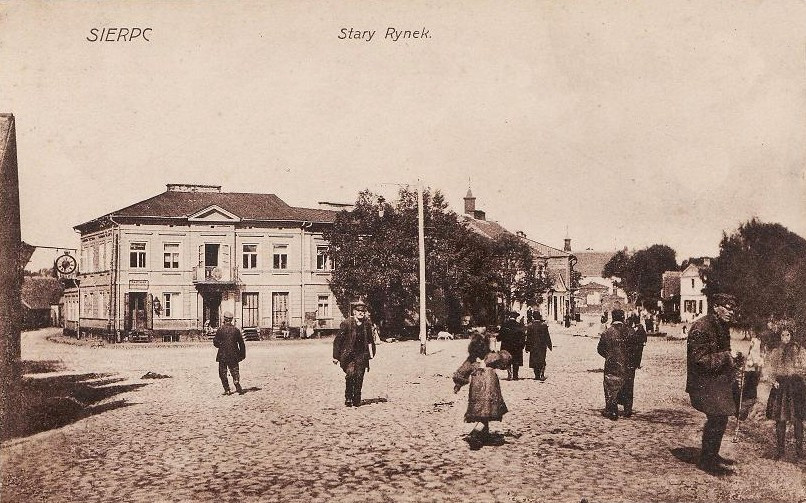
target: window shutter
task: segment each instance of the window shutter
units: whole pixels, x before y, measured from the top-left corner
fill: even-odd
[[[230,245],[225,244],[221,246],[221,259],[222,279],[228,280],[232,277],[231,272],[230,249]]]

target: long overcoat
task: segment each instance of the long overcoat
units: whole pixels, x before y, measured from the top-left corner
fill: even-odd
[[[213,340],[214,346],[218,348],[216,361],[226,363],[237,363],[245,359],[246,353],[245,343],[240,330],[236,327],[230,324],[225,323],[217,330]]]
[[[552,349],[552,343],[547,325],[541,321],[535,321],[527,327],[526,351],[530,353],[529,360],[529,366],[534,369],[545,366],[546,352]]]
[[[341,368],[346,372],[347,366],[354,361],[361,363],[369,370],[369,359],[375,355],[376,347],[372,331],[371,324],[365,320],[359,325],[356,321],[355,317],[351,316],[343,321],[340,326],[340,330],[334,339],[333,346],[333,358],[339,361]]]
[[[621,378],[626,378],[633,367],[632,366],[632,348],[636,339],[634,334],[628,326],[618,320],[612,324],[602,335],[597,346],[597,351],[601,356],[605,358],[604,370],[604,374]]]
[[[500,344],[500,349],[509,353],[512,356],[511,365],[523,366],[523,353],[526,336],[524,328],[515,319],[508,319],[503,322],[498,337]]]
[[[729,328],[712,313],[694,321],[689,331],[687,343],[687,371],[686,392],[689,393],[692,406],[697,410],[709,415],[735,415],[736,407],[733,396],[733,387],[735,372],[731,350]]]

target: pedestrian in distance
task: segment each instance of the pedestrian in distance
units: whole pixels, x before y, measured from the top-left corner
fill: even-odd
[[[624,382],[616,397],[617,404],[623,406],[623,411],[621,415],[627,419],[633,415],[634,389],[636,370],[641,367],[643,349],[647,339],[647,334],[638,316],[633,316],[630,323],[628,323],[629,335],[626,340],[627,361],[626,370],[624,377]]]
[[[618,400],[619,394],[627,381],[631,371],[631,346],[634,334],[625,323],[625,315],[623,310],[617,309],[611,313],[612,324],[602,335],[597,346],[597,352],[605,358],[603,384],[605,404],[605,408],[602,412],[603,417],[613,420],[618,420]],[[631,409],[632,405],[630,400],[629,408],[625,406],[625,412],[627,416],[631,415]]]
[[[702,448],[698,466],[701,470],[713,475],[724,475],[731,474],[734,461],[720,456],[719,452],[729,416],[736,413],[736,404],[733,394],[733,387],[736,371],[744,368],[744,356],[740,353],[733,355],[731,351],[730,334],[729,328],[734,319],[736,300],[731,294],[714,294],[710,300],[713,311],[695,321],[690,328],[687,343],[687,372],[686,391],[690,396],[691,405],[697,410],[707,415],[702,435]]]
[[[539,312],[533,314],[532,321],[527,328],[527,336],[525,349],[529,354],[529,366],[534,370],[535,380],[545,381],[546,355],[548,350],[552,350],[553,348],[548,328]]]
[[[240,330],[233,325],[233,315],[230,311],[223,314],[224,319],[222,326],[218,328],[213,340],[213,345],[218,348],[216,360],[218,363],[218,370],[221,383],[224,389],[223,395],[231,395],[227,371],[232,377],[233,383],[236,390],[239,394],[244,394],[240,381],[239,362],[244,360],[246,356],[246,347]]]
[[[507,369],[507,380],[518,380],[519,367],[523,365],[523,354],[526,336],[524,328],[516,319],[520,316],[518,312],[513,311],[507,314],[507,319],[503,322],[498,335],[498,339],[501,351],[507,351],[511,356],[511,364]]]
[[[345,375],[345,407],[359,407],[361,403],[361,397],[365,372],[369,369],[369,360],[375,356],[376,347],[371,324],[366,321],[367,305],[363,302],[359,301],[352,304],[352,315],[341,323],[339,332],[333,340],[333,364],[339,364]]]
[[[636,340],[633,349],[635,350],[633,354],[633,369],[641,368],[643,351],[644,347],[648,340],[648,335],[640,321],[637,317],[633,316],[630,320],[629,326],[634,332]]]
[[[804,382],[803,375],[806,370],[806,351],[798,343],[793,340],[791,331],[785,327],[780,334],[780,344],[770,352],[766,360],[767,364],[765,373],[772,382],[772,386],[766,407],[766,418],[776,421],[776,450],[775,459],[781,459],[784,455],[787,423],[792,423],[795,437],[795,454],[797,458],[801,458],[803,454],[803,420],[806,415],[806,386]]]
[[[468,406],[463,420],[468,423],[477,423],[467,438],[472,450],[478,449],[489,439],[489,421],[502,421],[503,415],[508,411],[501,392],[500,383],[495,369],[509,368],[511,361],[511,355],[505,350],[494,352],[490,350],[490,340],[488,335],[475,331],[471,336],[468,348],[468,357],[456,371],[453,376],[454,386],[454,393],[458,393],[463,385],[469,384]]]

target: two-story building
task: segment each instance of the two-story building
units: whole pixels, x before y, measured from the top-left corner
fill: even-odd
[[[218,327],[224,311],[234,312],[236,326],[257,329],[263,334],[300,327],[336,328],[343,318],[328,284],[332,268],[323,231],[335,221],[336,211],[292,207],[273,194],[235,193],[222,192],[219,185],[168,184],[166,192],[76,226],[81,238],[78,288],[66,291],[67,311],[78,317],[76,331],[119,335],[148,331],[155,334],[199,334]]]
[[[703,292],[705,285],[700,273],[700,267],[695,263],[691,263],[680,273],[680,288],[679,293],[680,297],[681,321],[686,322],[690,322],[708,313],[708,303],[706,295]]]

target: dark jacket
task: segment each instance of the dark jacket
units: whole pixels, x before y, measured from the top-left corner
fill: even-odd
[[[526,334],[523,326],[513,319],[508,319],[503,322],[497,338],[500,343],[500,350],[509,352],[512,357],[512,364],[520,366],[523,365],[523,352],[525,344]]]
[[[689,331],[687,343],[687,373],[686,390],[690,395],[691,403],[694,408],[707,414],[716,415],[732,415],[736,412],[732,389],[735,375],[730,345],[730,336],[728,327],[712,313],[694,321]]]
[[[545,360],[546,351],[553,348],[552,343],[547,325],[541,321],[535,321],[527,327],[526,345],[525,350],[530,353],[530,367],[534,368],[539,365],[543,365]]]
[[[354,317],[349,317],[341,323],[339,332],[334,339],[333,346],[333,358],[339,361],[342,368],[345,369],[350,362],[364,360],[367,369],[369,367],[369,360],[375,353],[376,349],[371,324],[365,320],[359,326]],[[372,355],[370,355],[370,349],[371,347]]]
[[[605,358],[604,371],[605,375],[610,375],[622,377],[627,377],[628,373],[634,368],[631,356],[633,347],[636,341],[635,333],[628,326],[621,322],[614,322],[602,335],[597,346],[597,352]]]
[[[230,324],[224,324],[219,327],[213,340],[214,346],[218,348],[216,362],[233,363],[237,363],[245,359],[246,351],[244,340],[239,329]]]

